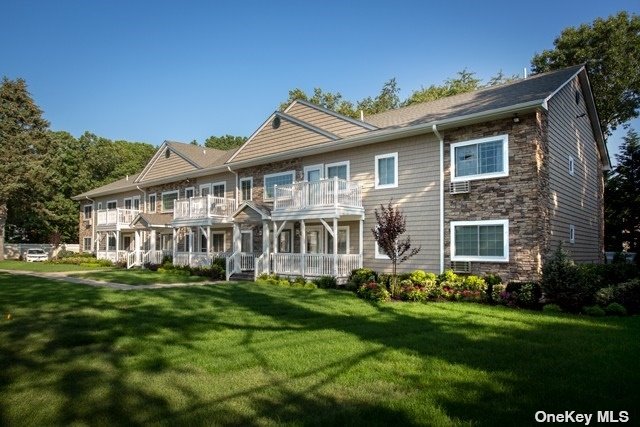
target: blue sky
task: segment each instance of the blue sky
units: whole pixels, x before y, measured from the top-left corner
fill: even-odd
[[[237,2],[191,1],[2,1],[0,75],[26,78],[33,96],[55,130],[66,130],[77,136],[88,130],[101,136],[160,144],[165,139],[203,142],[209,135],[250,135],[287,96],[290,89],[299,87],[310,93],[314,87],[341,92],[346,99],[355,100],[376,95],[384,82],[395,76],[405,98],[414,89],[443,81],[465,67],[485,80],[501,69],[507,74],[523,73],[534,53],[551,47],[554,39],[564,27],[577,25],[624,10],[640,14],[639,1],[545,1],[529,2],[500,1],[480,2],[471,1],[427,2],[392,1]],[[621,131],[610,138],[610,150],[614,155]],[[640,120],[632,124],[640,130]]]

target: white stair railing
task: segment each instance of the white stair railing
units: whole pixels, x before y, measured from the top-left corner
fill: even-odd
[[[229,279],[234,272],[235,274],[236,263],[236,259],[238,252],[234,252],[233,254],[226,258],[226,270],[225,268],[226,276],[226,280],[229,281]]]

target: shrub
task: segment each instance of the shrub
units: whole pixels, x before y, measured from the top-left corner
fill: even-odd
[[[605,307],[604,310],[607,315],[616,316],[625,316],[627,315],[627,311],[624,306],[618,303],[613,302]]]
[[[413,283],[414,284],[419,285],[423,284],[428,281],[435,281],[437,277],[434,273],[428,273],[422,270],[415,270],[414,272],[410,274],[409,278]]]
[[[226,268],[226,258],[224,257],[217,257],[212,259],[211,266],[217,266],[223,269],[224,271]]]
[[[162,265],[173,264],[173,259],[172,255],[164,255],[161,263]]]
[[[545,301],[556,303],[561,306],[564,310],[572,312],[577,312],[584,306],[592,303],[596,291],[598,287],[598,280],[592,269],[586,268],[579,268],[569,259],[567,254],[560,245],[553,255],[545,264],[543,268],[541,287],[544,294]]]
[[[376,302],[381,302],[390,300],[390,294],[387,290],[386,287],[375,282],[369,282],[371,283],[364,284],[359,287],[357,292],[358,296],[364,299]]]
[[[209,274],[208,277],[213,280],[224,280],[226,277],[226,272],[225,267],[221,267],[220,265],[214,263],[209,270]]]
[[[487,285],[486,290],[487,299],[489,303],[495,303],[499,302],[493,297],[493,286],[502,284],[502,280],[500,276],[491,274],[487,274],[484,278],[486,285]]]
[[[617,286],[607,286],[609,287],[602,288],[597,291],[595,295],[595,302],[602,306],[606,306],[615,301],[616,291]]]
[[[459,280],[458,276],[451,270],[449,269],[444,271],[444,272],[437,276],[437,280],[438,284],[442,285],[446,283],[454,283],[458,281]]]
[[[378,282],[378,274],[374,271],[370,269],[364,268],[359,268],[361,269],[356,269],[351,272],[347,281],[348,285],[352,288],[359,289],[362,284],[373,282]]]
[[[318,288],[328,288],[333,289],[337,288],[337,281],[335,277],[331,276],[322,276],[313,280],[313,282],[316,286]]]
[[[77,265],[90,264],[94,266],[109,267],[113,266],[113,264],[110,260],[104,259],[97,259],[92,256],[88,256],[76,257],[74,256],[72,257],[56,258],[56,259],[45,261],[45,263],[54,264],[60,264],[71,265],[69,264]]]
[[[154,272],[157,271],[160,266],[161,265],[157,264],[148,262],[143,265],[144,268]]]
[[[592,306],[587,306],[582,308],[582,312],[587,315],[595,317],[602,317],[606,314],[604,310],[600,307],[596,305]]]
[[[500,284],[494,284],[492,287],[491,299],[494,303],[499,304],[506,304],[506,302],[502,297],[503,294],[506,293],[506,285]]]
[[[606,306],[612,303],[617,303],[623,306],[631,314],[635,314],[640,313],[640,279],[635,279],[626,282],[600,289],[596,294],[595,299],[597,303],[603,306]]]
[[[528,282],[523,283],[521,282],[511,282],[507,285],[506,290],[517,306],[525,308],[538,308],[541,295],[540,285],[538,283]]]
[[[548,313],[560,313],[563,311],[559,305],[555,304],[545,304],[543,307],[542,311]]]

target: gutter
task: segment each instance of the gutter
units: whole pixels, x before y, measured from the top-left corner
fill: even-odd
[[[439,218],[440,228],[439,232],[440,236],[440,273],[444,273],[444,140],[437,128],[437,124],[432,124],[432,130],[433,132],[439,140],[439,157],[440,171],[439,169],[440,177],[440,201]]]
[[[498,108],[493,110],[476,113],[399,128],[389,128],[357,135],[335,141],[331,141],[311,147],[307,147],[257,158],[238,161],[232,161],[226,164],[202,169],[142,183],[145,187],[178,181],[186,179],[209,175],[226,171],[231,167],[236,169],[260,165],[282,160],[324,153],[336,148],[345,149],[401,138],[413,136],[434,131],[432,126],[436,125],[440,130],[467,125],[472,123],[508,117],[516,112],[523,112],[534,111],[538,108],[543,108],[544,99],[540,99],[506,107]],[[135,189],[135,185],[90,194],[94,197],[117,193],[128,190]],[[71,197],[75,200],[80,200],[84,195]]]

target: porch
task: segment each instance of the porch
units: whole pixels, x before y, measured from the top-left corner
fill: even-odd
[[[207,196],[194,197],[184,200],[174,200],[173,222],[178,223],[190,220],[199,220],[213,218],[218,219],[219,222],[229,221],[231,215],[235,212],[237,204],[235,199],[207,195]]]
[[[96,226],[101,227],[129,228],[134,218],[142,211],[135,209],[116,208],[114,209],[102,209],[97,211]]]

